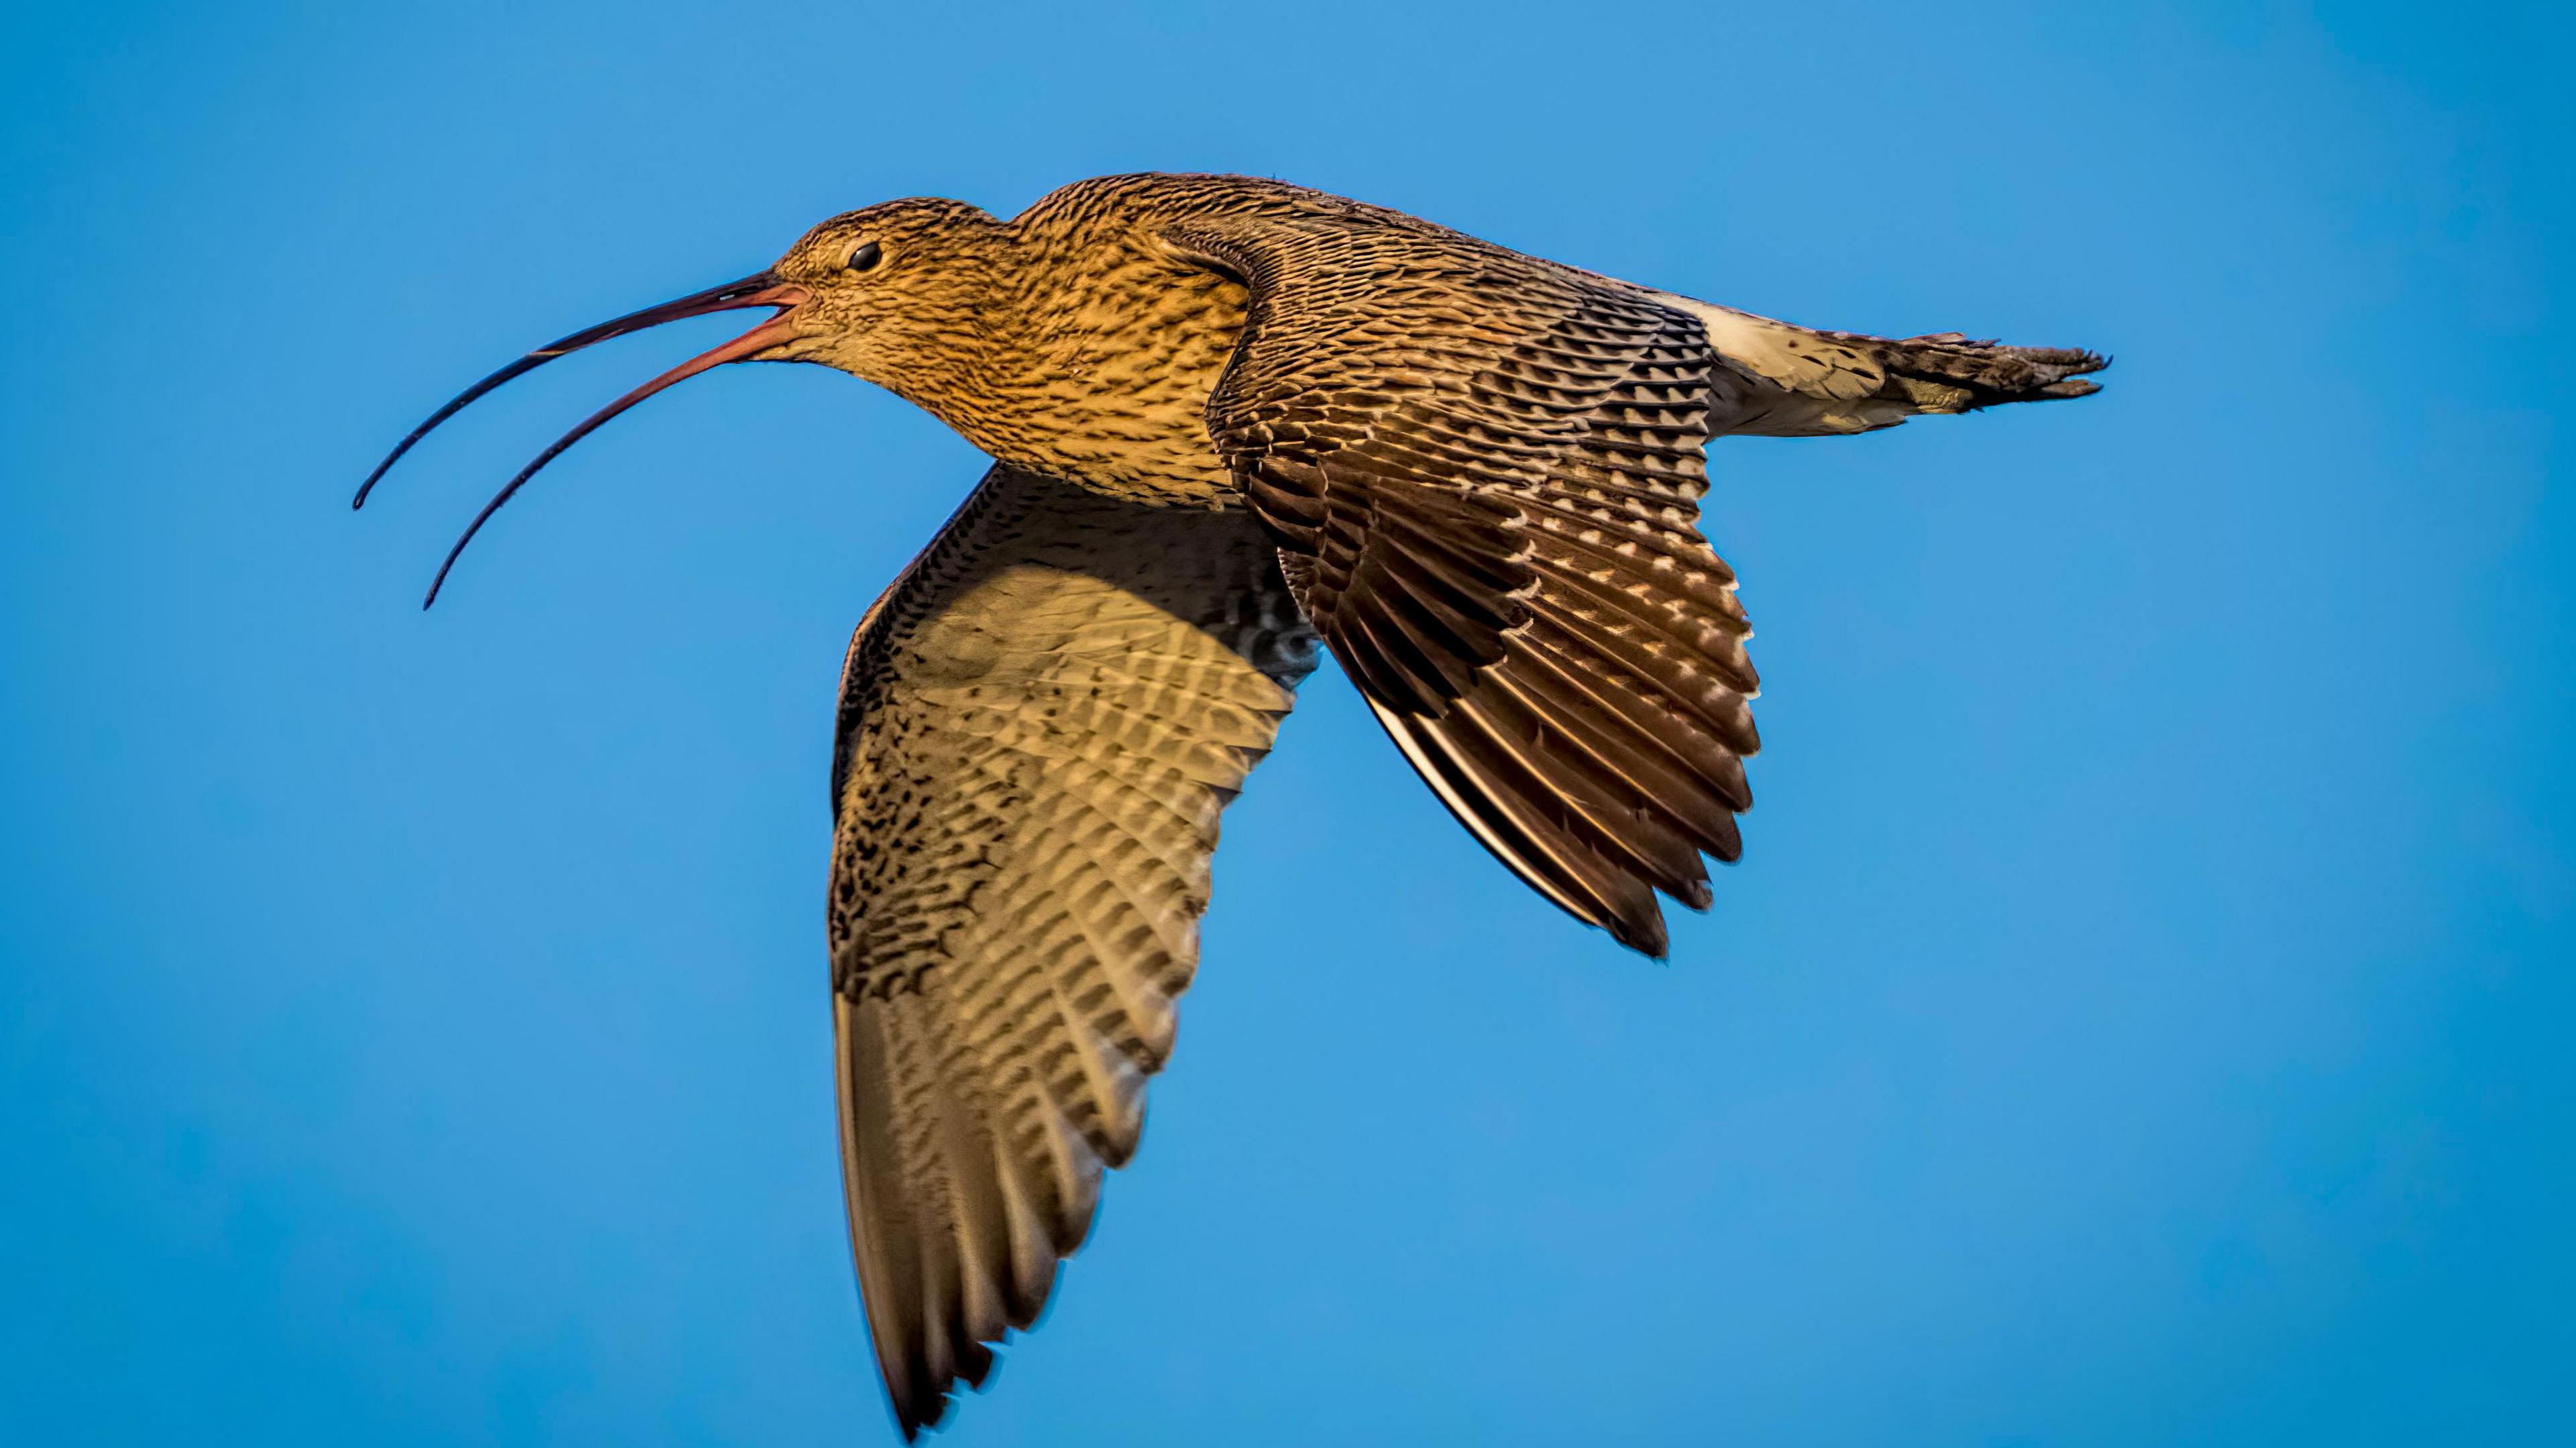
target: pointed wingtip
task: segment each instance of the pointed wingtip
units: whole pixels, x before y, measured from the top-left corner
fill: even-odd
[[[1604,926],[1620,944],[1650,959],[1661,961],[1668,960],[1670,946],[1668,932],[1660,911],[1650,903],[1642,919],[1628,920],[1614,917],[1604,922]]]

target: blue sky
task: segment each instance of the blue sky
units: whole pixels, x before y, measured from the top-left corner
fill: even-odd
[[[737,325],[703,321],[550,367],[442,433],[355,519],[347,491],[426,407],[538,339],[756,269],[826,213],[917,192],[1013,211],[1063,180],[1134,168],[1261,172],[1400,206],[1535,253],[1817,325],[2088,345],[2118,354],[2103,397],[1829,441],[1720,443],[1707,530],[1743,575],[1767,687],[1746,858],[1656,966],[1570,924],[1506,877],[1438,810],[1328,668],[1229,821],[1201,975],[1145,1141],[1044,1323],[945,1439],[956,1444],[2204,1444],[2512,1442],[2567,1435],[2576,1089],[2576,510],[2568,496],[2569,36],[2547,7],[2241,4],[1931,7],[695,7],[20,5],[0,33],[0,777],[0,1438],[61,1444],[830,1444],[889,1441],[841,1239],[820,937],[831,692],[846,630],[977,474],[970,450],[900,402],[817,368],[733,368],[654,401],[567,456],[484,536],[432,616],[415,605],[439,553],[491,487],[589,408]]]

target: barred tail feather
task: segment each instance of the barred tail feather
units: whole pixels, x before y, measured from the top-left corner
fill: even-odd
[[[1954,332],[1895,339],[1848,332],[1812,330],[1670,293],[1655,293],[1657,300],[1700,321],[1711,348],[1735,378],[1711,413],[1712,434],[1791,436],[1846,434],[1891,426],[1917,415],[1963,413],[2001,404],[2083,397],[2101,389],[2084,375],[2106,368],[2109,358],[2085,349],[2011,346]]]

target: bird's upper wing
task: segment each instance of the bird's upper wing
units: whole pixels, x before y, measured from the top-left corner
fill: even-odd
[[[1502,861],[1553,902],[1651,955],[1666,948],[1656,890],[1703,909],[1711,896],[1701,855],[1732,861],[1741,851],[1735,816],[1751,804],[1741,761],[1759,746],[1749,707],[1758,687],[1733,575],[1696,528],[1706,439],[1719,432],[1829,433],[1885,425],[1906,415],[2093,390],[2070,376],[2102,365],[2088,353],[1996,347],[1948,335],[1903,341],[1813,332],[1523,256],[1404,215],[1318,195],[1269,191],[1253,211],[1186,217],[1162,233],[1177,256],[1235,277],[1251,291],[1244,332],[1208,407],[1209,432],[1275,537],[1296,596],[1398,744],[1455,815]]]
[[[1163,1063],[1174,1039],[1174,1002],[1192,979],[1220,812],[1267,749],[1313,659],[1313,636],[1285,588],[1271,544],[1247,513],[1147,510],[997,466],[946,528],[867,613],[846,660],[834,771],[836,834],[829,913],[845,1188],[863,1296],[884,1381],[906,1436],[941,1417],[954,1379],[980,1384],[1006,1328],[1030,1325],[1092,1218],[1102,1167],[1122,1164],[1138,1142],[1145,1078]]]
[[[1165,234],[1179,255],[1239,277],[1251,291],[1243,338],[1208,407],[1209,431],[1276,539],[1297,598],[1397,743],[1453,813],[1505,864],[1558,906],[1652,955],[1667,944],[1655,889],[1702,908],[1710,901],[1702,853],[1731,861],[1741,849],[1734,816],[1750,804],[1742,763],[1758,746],[1749,706],[1757,688],[1733,575],[1696,529],[1716,360],[1696,320],[1637,289],[1550,265],[1372,207],[1336,214],[1320,200],[1314,213],[1190,219]]]

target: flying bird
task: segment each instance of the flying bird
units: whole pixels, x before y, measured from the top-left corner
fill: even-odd
[[[766,271],[570,335],[513,361],[438,410],[384,459],[356,502],[429,430],[487,392],[558,356],[662,323],[732,309],[771,309],[762,324],[636,388],[578,425],[499,491],[446,557],[429,601],[483,522],[563,449],[656,391],[730,361],[818,362],[889,389],[939,417],[994,460],[979,486],[861,619],[844,659],[831,776],[835,834],[826,916],[846,1207],[864,1308],[891,1409],[907,1440],[945,1415],[957,1382],[980,1387],[1008,1330],[1031,1326],[1092,1221],[1104,1171],[1129,1159],[1195,963],[1220,813],[1267,751],[1322,643],[1432,792],[1507,869],[1566,913],[1653,957],[1668,949],[1658,893],[1700,910],[1712,903],[1705,858],[1738,859],[1757,683],[1734,577],[1696,525],[1709,438],[1863,433],[1915,416],[2090,394],[2104,357],[2081,350],[1817,331],[1521,254],[1396,211],[1261,178],[1146,173],[1071,183],[1007,221],[951,199],[899,199],[825,220]]]

